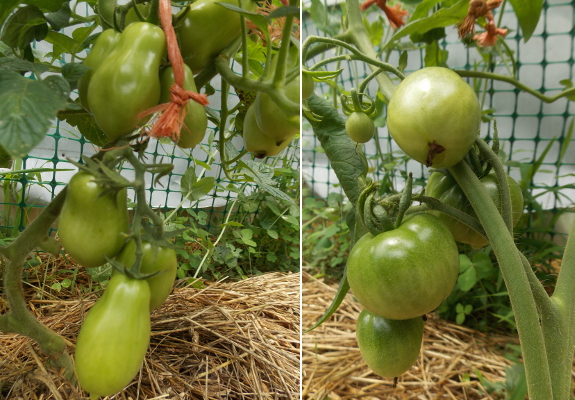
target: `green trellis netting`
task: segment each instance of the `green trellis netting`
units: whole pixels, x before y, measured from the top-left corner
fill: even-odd
[[[521,91],[506,82],[476,81],[481,89],[484,110],[493,108],[502,147],[509,160],[510,175],[520,180],[520,169],[529,168],[544,152],[550,141],[554,140],[548,152],[543,158],[542,166],[532,179],[533,195],[544,194],[537,199],[545,209],[552,210],[571,206],[575,201],[575,188],[560,188],[575,183],[575,144],[564,143],[567,139],[573,119],[575,104],[563,98],[551,104],[544,103],[530,94]],[[509,3],[503,13],[501,22],[498,26],[509,29],[506,41],[515,56],[518,77],[521,82],[548,96],[558,93],[566,86],[564,80],[572,80],[574,72],[575,47],[574,38],[575,2],[562,0],[546,0],[534,36],[525,44],[518,23]],[[310,195],[325,198],[330,193],[341,193],[336,176],[330,168],[327,158],[319,149],[320,144],[305,121],[302,132],[302,178],[311,188]],[[470,70],[485,61],[475,47],[468,48],[458,39],[456,30],[448,27],[446,31],[447,35],[440,43],[440,48],[449,52],[447,63],[451,68]],[[336,66],[332,64],[327,66],[328,70],[345,69],[336,82],[347,90],[357,86],[359,79],[367,76],[365,64],[349,61]],[[425,49],[408,50],[408,63],[405,72],[409,73],[425,66]],[[387,127],[380,127],[377,132],[380,146],[384,152],[402,153],[388,135]],[[302,23],[302,40],[311,35],[326,36],[319,31],[304,8]],[[405,166],[406,170],[413,172],[415,178],[426,178],[430,173],[416,161],[409,161]],[[380,179],[386,171],[381,159],[372,157],[368,162]],[[482,123],[481,135],[492,137],[493,123]],[[376,143],[372,139],[364,148],[367,155],[375,155]],[[329,94],[330,88],[325,84],[316,84],[316,94]],[[306,66],[311,66],[320,60],[336,54],[332,51],[307,62]],[[341,10],[330,6],[330,17],[339,22]],[[508,75],[509,71],[505,65],[498,65],[492,72]],[[389,59],[390,64],[398,65],[399,51],[393,51]],[[367,92],[374,98],[377,88],[372,84]],[[400,188],[404,185],[401,177],[395,177],[396,187]],[[500,17],[498,8],[495,14],[496,22]],[[553,195],[560,189],[562,196]],[[309,0],[304,6],[312,6]],[[467,81],[474,86],[474,80]]]
[[[167,212],[179,207],[193,211],[204,210],[207,214],[207,229],[211,229],[210,223],[217,226],[229,211],[243,184],[230,182],[226,176],[221,165],[219,152],[215,143],[210,146],[210,138],[217,140],[219,131],[210,120],[204,141],[194,149],[183,150],[170,143],[151,140],[145,152],[148,161],[159,160],[172,163],[174,167],[173,172],[159,180],[159,184],[153,185],[154,176],[150,174],[146,180],[148,184],[148,201],[154,208]],[[85,139],[76,128],[55,119],[53,128],[48,132],[42,143],[21,160],[15,160],[11,167],[1,169],[5,174],[2,178],[3,188],[0,206],[0,227],[6,232],[11,229],[20,230],[24,229],[35,209],[42,209],[64,187],[77,169],[68,160],[79,162],[82,156],[92,156],[98,149]],[[181,193],[182,181],[185,171],[194,167],[198,178],[202,176],[215,177],[216,187],[205,196],[197,201],[184,201]],[[286,150],[276,157],[261,161],[278,167],[284,166],[299,170],[300,157],[299,140],[294,140]],[[209,97],[209,107],[216,116],[220,114],[220,80],[217,76],[210,83],[217,92]],[[42,41],[35,47],[36,57],[40,58],[52,51],[52,46]],[[59,171],[19,174],[17,171],[37,168],[54,169]],[[228,105],[230,109],[237,104],[238,98],[232,87],[228,97]],[[255,184],[247,184],[243,189],[243,193],[248,194],[258,189]],[[237,136],[231,142],[240,151],[243,147],[241,136]],[[125,176],[132,177],[132,171],[128,168],[124,168]],[[134,200],[133,191],[128,193],[129,198]],[[252,156],[246,155],[242,160],[250,160]],[[62,64],[71,60],[61,60]],[[67,29],[64,33],[70,35]],[[86,5],[86,14],[89,9]]]

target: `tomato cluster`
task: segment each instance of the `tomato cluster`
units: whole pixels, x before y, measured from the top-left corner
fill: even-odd
[[[150,311],[161,305],[171,293],[177,270],[177,257],[174,249],[142,241],[143,255],[138,273],[144,277],[140,280],[115,270],[102,296],[90,310],[80,330],[76,346],[75,361],[78,378],[82,387],[94,397],[113,395],[127,385],[137,373],[146,353],[150,336]],[[129,271],[136,260],[136,244],[134,239],[126,240],[129,229],[126,189],[111,191],[98,183],[94,175],[85,171],[80,171],[73,176],[68,186],[58,225],[60,240],[65,250],[81,265],[87,267],[97,267],[114,258]]]

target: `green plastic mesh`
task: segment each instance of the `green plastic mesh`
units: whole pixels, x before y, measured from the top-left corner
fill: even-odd
[[[547,209],[555,209],[571,205],[575,200],[575,189],[561,187],[575,184],[575,148],[564,142],[568,134],[575,105],[564,98],[548,104],[506,83],[482,80],[477,82],[484,91],[483,109],[497,109],[493,114],[497,122],[498,131],[511,175],[519,181],[521,172],[537,161],[552,140],[550,149],[543,159],[541,167],[532,179],[533,195],[548,191],[537,200]],[[517,21],[509,3],[503,13],[501,26],[509,29],[506,41],[516,57],[518,76],[521,82],[550,97],[565,88],[560,81],[573,79],[575,6],[571,1],[547,0],[535,33],[525,44]],[[308,124],[304,123],[302,134],[302,176],[311,188],[310,196],[326,198],[329,193],[342,193],[337,180]],[[458,40],[456,29],[446,28],[447,37],[440,42],[440,47],[449,52],[448,64],[451,68],[471,70],[475,64],[484,61],[476,48],[468,48]],[[368,75],[363,63],[352,61],[326,66],[330,71],[343,67],[347,71],[339,77],[337,83],[348,90],[358,85],[360,79]],[[391,139],[385,127],[379,127],[378,132],[379,144],[384,152],[391,151],[397,156],[402,153]],[[409,50],[406,74],[424,66],[425,50]],[[310,35],[327,36],[316,28],[308,13],[304,12],[302,20],[302,41]],[[414,173],[414,178],[426,178],[429,174],[428,170],[415,161],[409,161],[403,168]],[[378,158],[370,158],[370,164],[377,178],[381,179],[386,172],[386,165]],[[481,136],[491,138],[493,134],[493,124],[482,123]],[[363,147],[368,157],[375,154],[375,141],[371,140]],[[332,50],[307,62],[307,67],[335,54]],[[328,84],[316,84],[316,94],[328,94],[330,90]],[[509,75],[507,66],[497,65],[491,72]],[[389,59],[390,64],[398,65],[399,51],[393,51]],[[393,181],[399,189],[403,186],[403,179],[397,175]],[[377,88],[372,84],[367,92],[374,98]],[[339,19],[339,9],[330,9],[334,19]],[[564,197],[551,194],[560,190]],[[501,17],[495,13],[496,22]],[[308,8],[312,2],[305,2]],[[473,80],[467,80],[473,85]]]

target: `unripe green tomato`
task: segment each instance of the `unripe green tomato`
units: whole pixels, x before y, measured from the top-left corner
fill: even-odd
[[[412,158],[429,167],[442,168],[453,166],[463,159],[471,147],[478,134],[481,121],[481,108],[475,92],[459,75],[449,69],[440,67],[427,67],[414,72],[402,81],[393,94],[389,103],[387,123],[390,134],[402,150]]]
[[[255,109],[255,116],[258,125],[263,133],[273,139],[276,143],[280,143],[292,137],[299,132],[299,116],[294,116],[294,118],[289,118],[275,102],[271,98],[267,93],[259,92],[256,97],[254,105]],[[296,103],[300,103],[300,81],[299,77],[289,83],[284,87],[284,91],[288,99]]]
[[[370,233],[365,234],[355,244],[350,252],[347,262],[347,278],[353,294],[364,308],[372,313],[388,319],[401,320],[419,317],[434,310],[449,296],[458,279],[460,266],[458,249],[451,233],[438,217],[427,213],[415,213],[404,218],[398,228],[381,233],[375,236]]]
[[[143,255],[140,267],[140,273],[144,274],[148,274],[160,271],[160,273],[152,277],[145,279],[150,288],[150,310],[155,309],[165,302],[172,290],[176,276],[178,263],[175,250],[163,247],[156,248],[149,242],[142,241],[142,247]],[[124,247],[116,260],[120,262],[127,268],[131,268],[135,261],[136,243],[132,238]],[[120,274],[120,272],[114,270],[113,275]]]
[[[477,219],[476,213],[465,195],[453,177],[436,172],[430,175],[426,187],[426,195],[437,199],[446,205],[451,206]],[[479,249],[488,245],[489,241],[477,232],[460,222],[441,212],[433,210],[429,212],[439,217],[452,233],[456,241],[469,244],[475,249]],[[524,203],[522,191],[517,182],[508,175],[507,180],[509,186],[513,226],[517,225],[523,213]],[[497,184],[497,178],[494,171],[479,180],[500,212],[501,206],[499,191]]]
[[[138,119],[138,114],[158,104],[160,96],[160,85],[159,68],[166,50],[166,40],[162,29],[155,25],[143,22],[134,22],[125,28],[114,51],[107,57],[93,75],[88,88],[88,102],[93,115],[98,125],[107,136],[112,143],[129,134],[146,123],[149,117]]]
[[[356,324],[356,335],[361,354],[365,361],[372,371],[383,377],[390,378],[398,377],[410,369],[419,356],[423,338],[424,322],[421,317],[404,320],[392,320],[383,318],[363,310],[358,317]]]
[[[68,185],[66,196],[59,218],[58,227],[58,234],[63,247],[74,260],[84,267],[91,268],[97,267],[107,262],[106,257],[113,258],[119,253],[126,241],[125,237],[129,228],[129,220],[127,206],[127,193],[125,188],[120,190],[116,193],[101,194],[106,190],[94,181],[94,176],[88,172],[80,171],[73,176]]]
[[[208,120],[205,107],[190,99],[186,107],[186,112],[183,126],[180,132],[180,138],[177,144],[180,148],[192,148],[199,144],[205,136],[207,130]],[[170,101],[170,89],[175,81],[173,69],[170,65],[161,72],[161,90],[160,103],[165,103]],[[185,75],[183,88],[192,92],[197,92],[193,75],[189,67],[184,64]]]
[[[75,361],[75,366],[79,382],[82,388],[89,393],[92,399],[96,399],[101,396],[112,396],[128,385],[137,374],[142,364],[149,344],[151,329],[149,309],[150,297],[150,289],[146,281],[132,279],[120,273],[111,278],[102,296],[89,311],[82,325],[76,342]]]
[[[95,43],[86,57],[82,64],[91,68],[78,80],[78,91],[80,102],[85,109],[90,113],[90,108],[88,102],[88,87],[92,76],[117,45],[120,37],[120,33],[113,29],[107,29],[98,36]]]
[[[244,146],[247,151],[255,155],[256,158],[264,159],[263,158],[277,155],[291,143],[293,136],[284,140],[278,145],[277,145],[275,140],[271,138],[262,132],[257,123],[255,115],[255,108],[253,103],[248,109],[244,118],[243,133]]]
[[[347,132],[350,138],[356,142],[361,143],[366,143],[374,137],[376,130],[375,124],[372,119],[366,114],[362,112],[352,112],[348,117],[345,124]]]
[[[189,10],[183,8],[182,13],[186,13],[184,17],[175,28],[184,62],[188,65],[195,75],[202,70],[220,53],[241,35],[241,23],[240,14],[215,3],[218,2],[228,3],[239,8],[240,4],[239,0],[199,0],[189,5]],[[255,11],[257,4],[251,0],[245,0],[241,3],[247,11]]]
[[[302,99],[304,100],[310,97],[314,92],[315,87],[315,83],[312,76],[308,74],[302,73]]]

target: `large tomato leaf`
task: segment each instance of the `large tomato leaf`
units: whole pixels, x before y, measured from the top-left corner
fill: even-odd
[[[47,83],[25,78],[16,72],[7,70],[0,70],[0,115],[0,143],[12,157],[23,157],[38,144],[42,141],[58,111],[66,108],[69,89],[67,94],[65,87],[67,83],[64,79],[60,80],[51,80]]]
[[[10,16],[6,22],[2,30],[2,41],[7,45],[13,48],[25,49],[33,40],[43,40],[48,33],[48,25],[45,17],[41,10],[36,5],[31,5],[20,9]]]
[[[518,19],[524,37],[524,41],[527,42],[531,37],[538,23],[543,5],[543,0],[532,0],[528,1],[522,0],[509,0],[512,6]]]
[[[412,34],[422,34],[434,28],[441,28],[454,25],[460,22],[467,15],[469,4],[469,0],[461,0],[449,8],[443,8],[429,16],[412,21],[405,25],[402,29],[398,30],[388,42],[382,51],[394,46],[397,41],[403,37]]]
[[[310,110],[317,118],[317,120],[309,120],[313,130],[320,142],[331,164],[331,166],[338,178],[343,190],[350,201],[355,204],[363,188],[359,184],[358,179],[363,176],[366,168],[361,149],[357,149],[357,144],[350,139],[345,128],[345,122],[337,110],[329,103],[316,95],[312,95],[307,101],[308,106]]]

